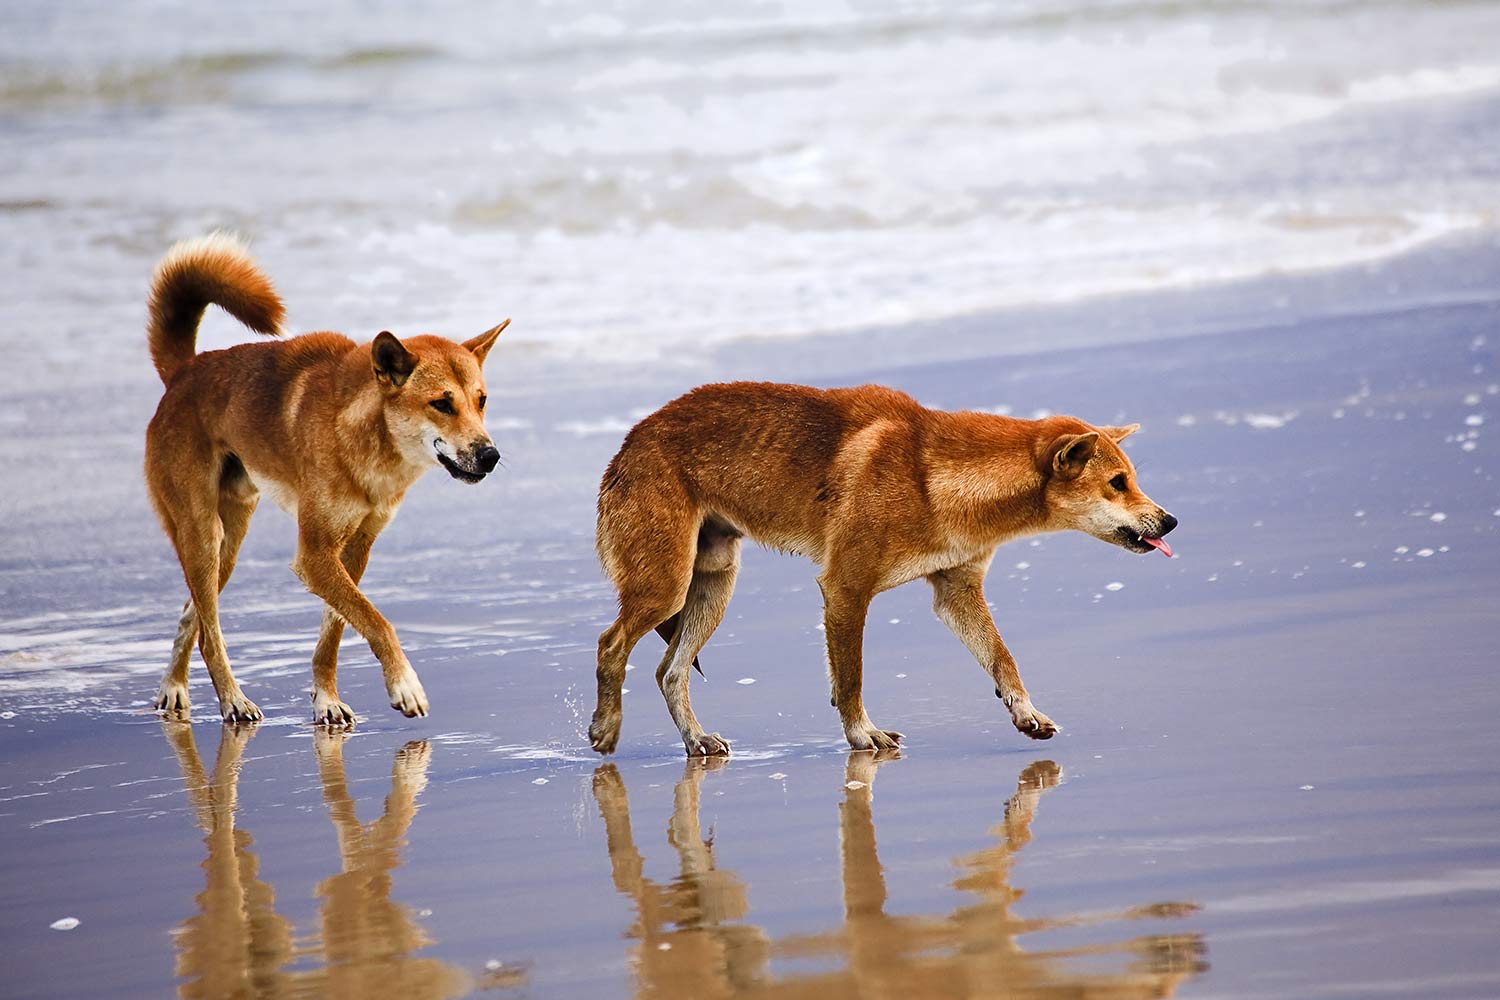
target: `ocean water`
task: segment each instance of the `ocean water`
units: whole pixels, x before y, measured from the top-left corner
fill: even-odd
[[[247,5],[13,0],[0,15],[0,123],[8,164],[0,174],[1,264],[16,292],[1,306],[0,347],[28,344],[26,363],[94,381],[149,372],[138,340],[146,275],[171,241],[223,226],[247,235],[286,295],[294,329],[477,331],[514,314],[511,343],[559,357],[672,360],[730,339],[844,330],[1380,260],[1447,236],[1495,227],[1500,153],[1500,7],[1486,3],[1217,2],[1196,4],[1114,0],[939,4],[893,2],[702,5],[668,2],[495,4],[363,2]],[[217,320],[207,330],[210,347],[239,336]]]

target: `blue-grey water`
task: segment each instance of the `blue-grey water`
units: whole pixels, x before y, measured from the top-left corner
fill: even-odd
[[[0,996],[902,996],[1492,997],[1500,994],[1500,688],[1491,666],[1500,631],[1500,489],[1495,480],[1500,321],[1500,69],[1492,4],[755,5],[708,15],[689,5],[322,5],[176,5],[11,3],[0,15],[0,251],[8,278],[0,323],[0,793]],[[1023,742],[919,584],[879,597],[867,631],[867,701],[874,719],[909,736],[899,760],[847,754],[828,700],[814,571],[803,561],[752,549],[693,700],[736,751],[724,765],[687,764],[653,684],[654,637],[633,654],[621,754],[605,765],[587,749],[594,643],[614,609],[591,549],[597,476],[633,420],[697,382],[730,378],[894,384],[932,405],[1145,424],[1129,446],[1147,490],[1181,517],[1171,562],[1060,535],[1001,549],[987,591],[1037,705],[1065,727],[1050,744]],[[308,726],[308,670],[320,609],[289,572],[294,527],[269,504],[256,520],[223,606],[235,672],[269,718],[255,729],[224,729],[196,662],[193,724],[162,724],[149,710],[184,589],[140,484],[142,433],[160,392],[142,342],[146,275],[172,240],[223,225],[241,230],[285,294],[294,328],[470,334],[515,316],[489,363],[490,421],[507,468],[475,489],[429,476],[376,546],[364,590],[395,624],[434,704],[425,721],[393,714],[367,649],[347,639],[341,689],[362,720],[346,740]],[[207,347],[242,338],[230,322],[210,316]]]
[[[135,341],[143,276],[170,241],[217,227],[237,228],[274,261],[297,328],[486,327],[513,313],[515,342],[563,356],[660,359],[733,338],[845,330],[1379,260],[1445,237],[1495,227],[1500,138],[1492,108],[1500,81],[1500,8],[1488,3],[1226,2],[1187,4],[1118,0],[745,4],[713,9],[677,2],[491,4],[370,2],[215,4],[11,0],[0,15],[0,118],[6,139],[0,198],[7,235],[0,264],[21,295],[5,303],[3,346],[46,329],[34,363],[101,376],[144,367]]]

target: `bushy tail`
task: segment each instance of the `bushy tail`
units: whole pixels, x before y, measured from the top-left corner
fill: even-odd
[[[149,347],[154,364],[165,385],[195,354],[197,328],[208,305],[216,304],[252,330],[272,337],[281,335],[285,309],[271,282],[256,265],[241,242],[229,234],[217,233],[177,243],[160,261],[153,275],[149,300]]]

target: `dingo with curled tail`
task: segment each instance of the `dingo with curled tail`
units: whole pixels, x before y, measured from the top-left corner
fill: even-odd
[[[464,483],[478,483],[501,459],[483,424],[486,396],[482,364],[508,320],[463,344],[428,334],[400,339],[386,331],[363,345],[337,333],[323,332],[196,353],[196,333],[206,307],[215,303],[255,332],[279,338],[285,310],[272,284],[233,237],[214,235],[177,244],[159,263],[151,280],[148,346],[166,389],[146,434],[145,473],[151,501],[182,565],[190,595],[154,707],[165,712],[188,709],[188,662],[195,639],[206,662],[225,721],[258,721],[263,713],[242,691],[233,676],[220,629],[218,602],[262,490],[297,520],[299,539],[292,570],[327,606],[313,661],[313,714],[316,722],[340,727],[354,723],[354,712],[339,699],[336,682],[337,652],[346,621],[367,640],[381,665],[391,705],[410,718],[428,714],[428,699],[392,627],[358,588],[373,541],[395,514],[408,488],[429,468],[440,467]]]
[[[1033,706],[1009,651],[995,628],[981,586],[997,545],[1024,535],[1075,528],[1135,552],[1172,552],[1163,538],[1178,522],[1142,492],[1120,442],[1139,427],[1094,426],[1067,415],[1028,421],[978,412],[945,412],[924,407],[903,393],[876,385],[831,390],[767,383],[733,383],[702,386],[662,407],[633,427],[603,476],[598,499],[598,553],[619,595],[620,615],[598,640],[598,700],[588,734],[596,752],[613,753],[620,735],[622,686],[628,655],[641,637],[655,627],[670,644],[655,676],[689,755],[726,755],[730,745],[719,735],[705,732],[692,711],[688,693],[690,667],[724,614],[736,578],[741,537],[810,557],[819,567],[832,695],[851,748],[883,749],[895,747],[902,735],[875,726],[862,703],[862,639],[867,609],[875,594],[922,577],[933,586],[935,612],[979,659],[1020,732],[1034,739],[1050,739],[1058,727]]]

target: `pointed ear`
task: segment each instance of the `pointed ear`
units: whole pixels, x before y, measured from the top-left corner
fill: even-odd
[[[417,360],[390,331],[382,331],[371,344],[371,352],[375,376],[378,381],[387,382],[394,387],[401,387],[415,368]]]
[[[505,330],[512,320],[508,317],[503,322],[486,332],[463,343],[464,347],[474,354],[482,366],[491,347],[501,332]]]
[[[1052,467],[1055,474],[1065,478],[1073,478],[1080,474],[1095,452],[1099,437],[1098,432],[1088,432],[1083,434],[1061,435],[1052,443],[1053,454]]]
[[[1139,430],[1141,425],[1137,423],[1123,426],[1099,426],[1098,430],[1117,443],[1123,440]]]

